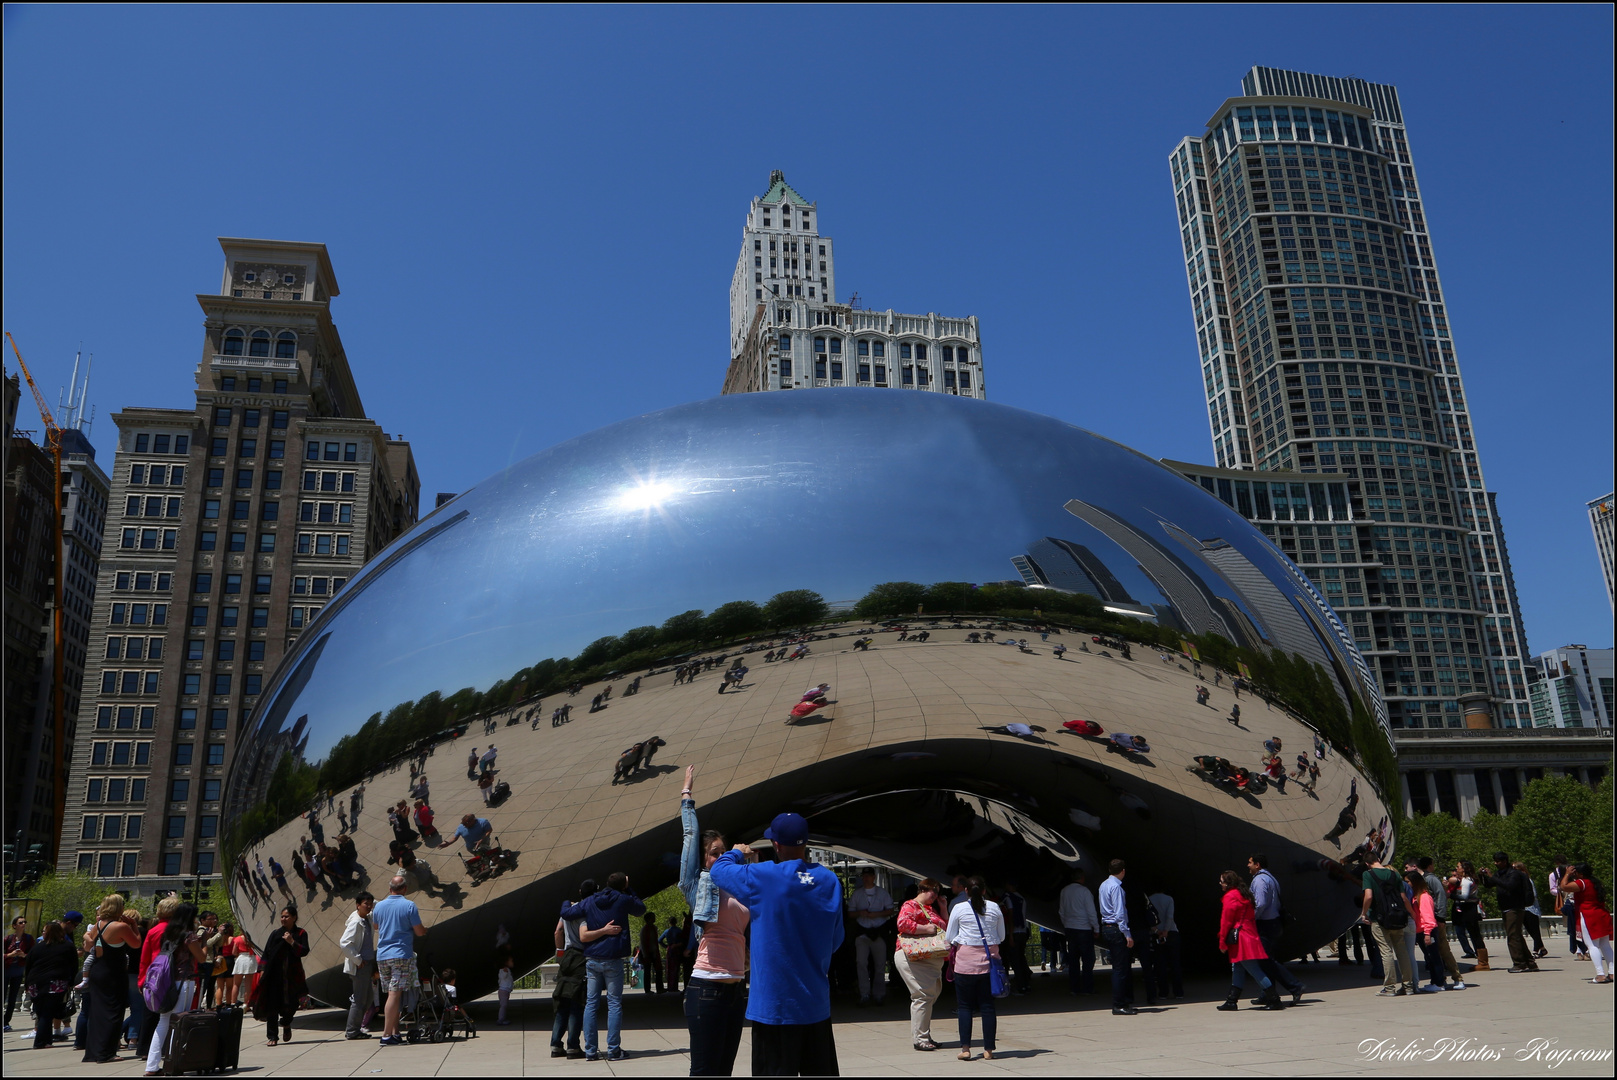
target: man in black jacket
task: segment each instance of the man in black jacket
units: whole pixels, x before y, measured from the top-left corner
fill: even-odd
[[[1513,868],[1506,852],[1497,852],[1493,855],[1495,874],[1481,874],[1481,884],[1496,889],[1496,897],[1502,912],[1502,920],[1513,965],[1509,973],[1535,972],[1539,970],[1524,938],[1525,910],[1534,900],[1531,882],[1527,875]]]

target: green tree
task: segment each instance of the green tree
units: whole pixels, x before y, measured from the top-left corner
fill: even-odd
[[[804,627],[823,620],[828,612],[828,606],[821,594],[812,590],[801,589],[779,592],[767,602],[763,610],[767,626],[776,629]]]
[[[576,661],[579,667],[587,668],[608,662],[621,653],[621,640],[615,636],[606,636],[596,640],[581,651]]]
[[[766,624],[764,610],[754,601],[734,601],[720,606],[707,616],[705,623],[705,637],[714,640],[724,640],[763,630]]]
[[[1575,779],[1562,775],[1534,780],[1527,785],[1516,805],[1510,808],[1509,820],[1514,829],[1514,847],[1504,848],[1512,857],[1525,862],[1537,880],[1543,880],[1558,853],[1575,859],[1588,858],[1582,852],[1590,832],[1590,825],[1599,804],[1595,791]],[[1604,827],[1610,844],[1611,819],[1607,816]]]
[[[854,613],[860,619],[880,619],[913,614],[924,601],[926,590],[924,586],[910,582],[887,582],[875,586],[855,604]]]
[[[704,612],[699,609],[693,609],[668,618],[662,625],[661,632],[664,641],[670,643],[696,641],[702,636],[704,624]]]
[[[976,590],[972,584],[964,582],[937,582],[925,589],[923,602],[926,612],[936,614],[970,611]]]
[[[625,632],[621,637],[621,645],[624,653],[632,653],[644,651],[653,648],[660,642],[662,635],[658,628],[654,626],[641,626]]]
[[[1613,881],[1613,782],[1610,763],[1605,776],[1595,790],[1584,825],[1581,840],[1574,852],[1563,853],[1590,863],[1598,880],[1609,889]]]
[[[38,899],[42,901],[41,919],[48,920],[58,919],[67,911],[76,910],[85,916],[86,925],[92,922],[97,908],[102,900],[112,891],[105,882],[88,873],[76,872],[48,873],[35,885],[21,894],[24,899]],[[38,927],[30,927],[30,932],[37,932]]]

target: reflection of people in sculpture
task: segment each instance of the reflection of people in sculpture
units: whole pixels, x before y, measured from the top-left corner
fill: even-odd
[[[790,711],[789,716],[785,722],[790,725],[808,716],[817,709],[835,703],[828,696],[831,684],[825,682],[809,687],[800,700]]]
[[[1104,734],[1104,728],[1099,724],[1091,720],[1080,719],[1063,722],[1063,728],[1073,733],[1081,736],[1096,737]]]
[[[1131,753],[1142,754],[1149,753],[1150,748],[1146,740],[1140,736],[1121,733],[1113,733],[1111,740],[1114,745],[1123,750]]]
[[[1037,738],[1036,733],[1041,733],[1048,730],[1041,726],[1018,723],[1010,723],[989,730],[1035,741],[1042,741]]]

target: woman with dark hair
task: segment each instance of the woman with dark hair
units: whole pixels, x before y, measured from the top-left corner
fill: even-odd
[[[1005,922],[1000,905],[988,902],[986,884],[979,875],[967,878],[967,901],[951,907],[946,930],[946,941],[955,946],[954,973],[960,1041],[959,1060],[971,1060],[972,1017],[974,1010],[982,1015],[984,1060],[992,1060],[996,1046],[997,1018],[994,996],[991,989],[992,965],[1000,960],[999,946],[1006,938]]]
[[[693,792],[695,766],[688,766],[681,796],[683,842],[679,886],[691,910],[685,936],[687,954],[695,957],[686,979],[685,1006],[690,1036],[691,1076],[731,1075],[744,1026],[747,999],[745,982],[748,966],[746,931],[751,918],[748,908],[712,882],[709,869],[729,849],[725,837],[715,830],[699,830]]]
[[[98,907],[95,923],[85,935],[87,952],[92,953],[84,999],[86,1027],[86,1049],[83,1062],[104,1063],[123,1060],[118,1054],[125,1011],[131,991],[131,975],[136,969],[142,938],[135,928],[120,920],[126,906],[123,897],[115,893],[107,896]]]
[[[1479,900],[1479,888],[1473,863],[1468,860],[1460,860],[1448,881],[1452,903],[1453,920],[1464,957],[1477,959],[1475,970],[1486,971],[1491,969],[1481,933],[1482,918]]]
[[[1231,869],[1220,874],[1219,884],[1223,892],[1219,947],[1231,961],[1232,985],[1225,1002],[1217,1007],[1219,1011],[1237,1011],[1239,998],[1244,989],[1246,975],[1250,974],[1258,983],[1262,991],[1263,1008],[1270,1010],[1284,1009],[1276,987],[1262,971],[1261,962],[1268,958],[1260,939],[1256,925],[1254,900],[1244,880]]]
[[[68,940],[60,922],[53,921],[45,924],[38,940],[26,954],[24,980],[27,995],[33,1003],[35,1018],[34,1049],[51,1047],[53,1020],[66,1020],[64,1005],[65,996],[73,983],[78,965],[77,950]]]
[[[143,989],[149,989],[157,958],[168,957],[173,983],[180,988],[172,1006],[158,1015],[146,1058],[146,1076],[160,1075],[162,1069],[164,1052],[174,1016],[192,1009],[199,980],[199,967],[205,953],[197,931],[198,910],[195,904],[181,903],[170,914],[157,944],[156,956],[149,967]]]
[[[280,915],[280,929],[271,935],[262,952],[258,982],[248,1001],[254,1018],[267,1024],[267,1045],[273,1047],[282,1039],[290,1041],[292,1036],[292,1018],[306,993],[306,980],[301,958],[309,953],[308,933],[297,926],[298,912],[289,906],[282,909]]]
[[[904,902],[897,917],[898,943],[894,956],[894,965],[911,993],[912,1044],[917,1051],[933,1051],[937,1049],[930,1030],[933,1009],[942,987],[944,966],[948,953],[947,933],[948,920],[941,903],[942,886],[935,879],[925,878],[916,884],[916,895]]]
[[[1596,977],[1591,981],[1598,984],[1613,983],[1612,917],[1606,906],[1606,896],[1602,885],[1594,878],[1590,863],[1580,863],[1568,868],[1560,883],[1560,891],[1563,896],[1570,896],[1575,903],[1579,929],[1595,966]]]

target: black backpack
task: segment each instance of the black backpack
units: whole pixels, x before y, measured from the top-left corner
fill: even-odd
[[[1403,930],[1408,922],[1408,913],[1404,906],[1401,882],[1396,873],[1389,869],[1373,869],[1367,873],[1374,883],[1372,891],[1372,908],[1373,920],[1389,930]]]

